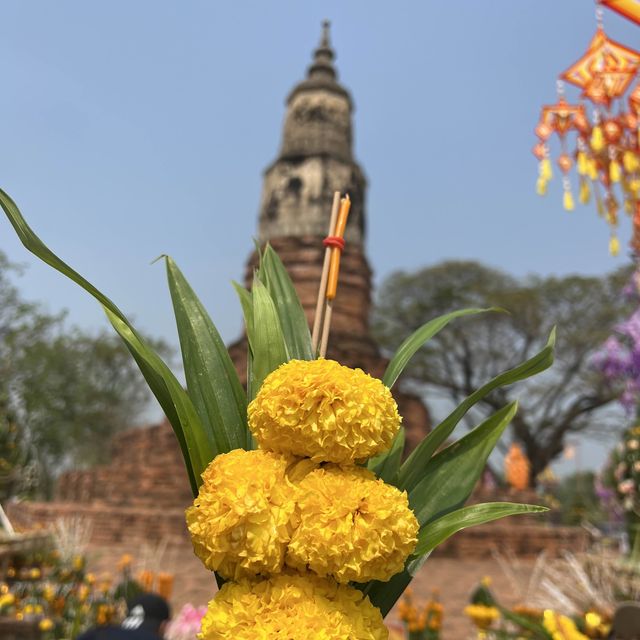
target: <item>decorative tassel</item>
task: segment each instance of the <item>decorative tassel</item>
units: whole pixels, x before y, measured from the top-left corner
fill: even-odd
[[[607,209],[605,218],[606,222],[612,226],[617,226],[618,222],[618,215],[619,207],[618,203],[611,193],[609,194],[606,201]]]
[[[633,152],[628,150],[623,154],[623,164],[624,168],[627,173],[633,173],[640,166],[637,155]]]
[[[568,189],[564,191],[563,200],[563,205],[566,211],[570,211],[574,210],[575,206],[573,196],[571,191],[572,190]]]
[[[539,173],[540,177],[546,181],[552,180],[553,175],[551,162],[550,162],[549,158],[545,158],[540,162]]]
[[[579,151],[577,155],[577,172],[581,175],[586,175],[589,171],[589,164],[587,156],[583,151]]]
[[[579,195],[579,200],[581,204],[588,204],[590,200],[591,194],[590,188],[587,180],[583,178],[580,182]]]
[[[617,160],[612,160],[609,165],[609,176],[611,181],[615,183],[620,182],[622,175],[621,166]]]
[[[616,235],[612,235],[609,242],[609,250],[610,254],[614,257],[618,255],[620,250],[620,244],[618,239]]]
[[[547,181],[545,180],[541,177],[540,176],[537,180],[536,185],[536,190],[538,195],[542,196],[546,195],[547,191]]]
[[[596,152],[601,151],[604,147],[604,138],[602,128],[598,125],[593,128],[593,129],[590,141],[591,148]]]
[[[588,174],[589,178],[593,181],[597,180],[598,176],[597,165],[595,159],[590,159],[588,163]]]

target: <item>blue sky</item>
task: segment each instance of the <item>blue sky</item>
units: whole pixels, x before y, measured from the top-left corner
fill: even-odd
[[[535,194],[536,162],[531,152],[540,105],[554,100],[556,75],[583,53],[595,29],[593,2],[573,0],[509,0],[444,2],[299,1],[237,2],[142,0],[108,2],[26,0],[3,4],[0,26],[0,66],[2,73],[0,185],[14,197],[29,222],[51,248],[111,297],[147,332],[177,342],[162,266],[149,264],[160,253],[172,254],[205,303],[224,337],[230,341],[240,332],[240,311],[229,281],[241,278],[255,228],[262,171],[277,154],[286,93],[303,76],[325,18],[330,19],[340,78],[355,98],[355,152],[368,177],[368,250],[377,283],[394,269],[411,269],[452,257],[477,259],[517,274],[602,273],[624,263],[625,257],[611,258],[607,252],[608,230],[592,208],[579,208],[569,215],[561,209],[561,183],[556,179],[544,200]],[[52,311],[67,307],[71,322],[90,329],[107,327],[99,307],[82,291],[30,257],[16,240],[8,223],[0,221],[0,248],[12,259],[30,266],[19,285],[27,297],[41,301]],[[607,11],[604,25],[613,38],[640,48],[639,28]]]

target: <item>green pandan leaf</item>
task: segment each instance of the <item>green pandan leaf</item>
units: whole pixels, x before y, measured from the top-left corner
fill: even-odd
[[[398,349],[387,366],[382,380],[385,385],[391,388],[413,356],[424,344],[445,327],[453,320],[460,317],[492,311],[505,311],[498,308],[469,308],[455,311],[435,318],[423,325],[407,338],[403,342]]]
[[[545,348],[528,360],[514,368],[500,374],[476,391],[470,395],[421,442],[402,465],[399,472],[398,481],[398,486],[403,489],[412,490],[421,479],[426,465],[433,455],[447,440],[459,422],[473,406],[497,388],[515,383],[537,374],[547,369],[553,363],[555,340],[555,327],[551,332]]]
[[[437,519],[422,527],[420,531],[416,548],[413,557],[420,557],[429,553],[439,545],[454,534],[466,528],[486,523],[512,515],[535,513],[541,513],[549,510],[543,506],[503,502],[485,503],[471,505],[449,513]]]
[[[512,515],[543,512],[548,509],[539,506],[510,503],[485,503],[467,507],[450,513],[421,528],[416,549],[413,554],[408,560],[403,571],[393,577],[387,582],[372,581],[363,586],[362,591],[370,597],[371,602],[381,610],[383,616],[387,615],[433,550],[450,536],[463,529],[482,524]]]
[[[489,455],[517,410],[517,403],[513,402],[498,411],[462,438],[435,455],[424,468],[422,480],[409,492],[409,502],[421,526],[430,522],[462,506],[470,495],[485,467]]]
[[[201,483],[201,475],[214,455],[210,440],[202,427],[199,417],[191,400],[180,383],[161,360],[139,337],[129,325],[109,309],[103,308],[114,329],[122,339],[138,365],[147,383],[162,407],[173,428],[180,445],[194,496],[198,494],[198,488]],[[173,425],[178,425],[178,429]]]
[[[208,440],[194,407],[189,397],[168,367],[135,330],[126,317],[112,301],[52,252],[40,239],[27,224],[15,203],[4,191],[0,190],[0,203],[23,245],[32,253],[90,293],[105,309],[109,318],[123,338],[127,347],[135,359],[151,390],[157,399],[171,424],[181,447],[192,489],[196,495],[200,480],[199,476],[203,459],[210,459],[208,450],[196,451],[199,442],[204,445]],[[188,442],[195,443],[193,449],[189,449]],[[125,339],[121,332],[125,333],[129,337]]]
[[[239,297],[241,304],[244,318],[248,344],[247,355],[247,388],[246,393],[249,403],[255,396],[256,391],[253,377],[253,353],[252,342],[254,339],[253,334],[253,299],[250,291],[247,290],[238,283],[234,281],[232,283]]]
[[[247,398],[227,349],[208,313],[173,260],[165,256],[167,275],[180,342],[188,391],[213,446],[214,456],[234,449],[251,447],[251,439],[247,424]]]
[[[258,392],[266,377],[279,366],[289,360],[285,342],[276,307],[264,284],[255,277],[252,289],[253,315],[253,327],[250,333],[253,337],[252,341],[253,361],[253,383],[254,393]]]
[[[275,305],[278,315],[289,358],[293,359],[310,360],[314,358],[311,345],[311,338],[307,319],[291,279],[281,260],[271,246],[267,245],[263,254],[259,271],[259,277],[267,289]]]
[[[393,441],[389,450],[381,454],[370,459],[367,464],[368,469],[374,472],[380,478],[389,484],[395,484],[405,444],[405,428],[401,426]]]

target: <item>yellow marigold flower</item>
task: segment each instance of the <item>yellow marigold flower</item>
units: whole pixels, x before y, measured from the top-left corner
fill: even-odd
[[[500,612],[496,607],[477,604],[470,604],[465,607],[464,612],[467,616],[469,616],[478,629],[485,630],[489,628],[494,622],[500,618]]]
[[[419,525],[408,505],[407,494],[376,478],[374,474],[364,468],[329,465],[310,472],[299,484],[299,494],[294,515],[294,530],[287,552],[286,563],[293,568],[301,570],[307,568],[321,576],[331,576],[339,582],[378,580],[386,581],[403,569],[405,560],[415,547]]]
[[[13,605],[15,602],[15,598],[14,594],[10,593],[8,593],[0,595],[0,609]]]
[[[574,621],[564,615],[558,614],[551,610],[545,610],[543,616],[543,625],[546,631],[550,633],[553,640],[588,640],[587,636],[583,634],[578,630]]]
[[[257,395],[248,408],[249,426],[262,448],[321,461],[348,463],[368,458],[388,448],[399,428],[401,420],[394,400],[388,388],[379,380],[370,376],[359,369],[351,369],[331,360],[320,359],[309,361],[292,360],[282,365],[267,377]]]
[[[50,630],[53,629],[54,625],[53,621],[49,618],[44,618],[39,622],[38,626],[41,631],[45,632]]]
[[[216,457],[202,474],[203,483],[193,505],[187,509],[186,518],[195,553],[209,569],[218,571],[223,577],[235,579],[241,576],[278,572],[282,569],[285,550],[291,534],[290,518],[293,511],[295,488],[287,477],[287,468],[295,459],[262,450],[246,451],[238,449]]]
[[[346,585],[339,585],[332,580],[320,578],[312,574],[300,575],[279,574],[267,580],[254,581],[242,578],[238,583],[227,582],[210,603],[202,622],[201,632],[198,637],[202,640],[250,640],[279,638],[293,640],[386,640],[389,632],[384,625],[380,611],[359,591]]]

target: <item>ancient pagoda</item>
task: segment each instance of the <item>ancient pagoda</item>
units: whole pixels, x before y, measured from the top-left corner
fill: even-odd
[[[334,63],[335,55],[330,42],[329,23],[324,21],[320,41],[304,79],[293,88],[287,97],[281,146],[277,157],[265,170],[258,222],[258,239],[261,244],[269,242],[279,254],[292,278],[310,323],[313,321],[324,252],[322,240],[327,235],[333,192],[348,193],[353,203],[345,235],[346,247],[342,257],[339,288],[334,307],[330,344],[327,356],[351,367],[359,367],[376,376],[382,376],[386,363],[369,331],[369,316],[371,304],[371,270],[365,251],[366,209],[366,178],[353,153],[353,134],[352,117],[354,106],[350,93],[339,81]],[[398,394],[397,398],[405,423],[409,443],[417,442],[424,434],[428,424],[428,413],[416,397]],[[229,349],[238,370],[243,377],[246,369],[246,343],[241,339]],[[248,260],[245,276],[247,287],[252,282],[256,259],[255,251]]]

